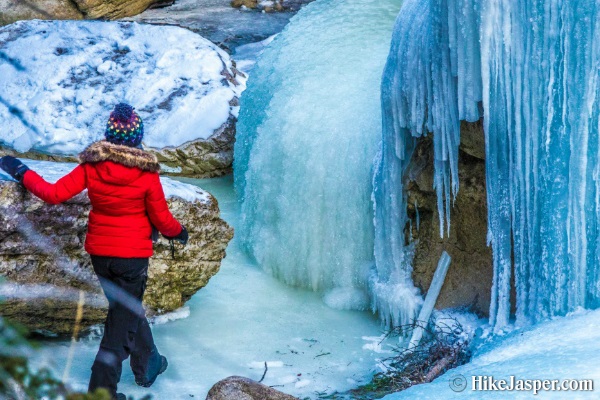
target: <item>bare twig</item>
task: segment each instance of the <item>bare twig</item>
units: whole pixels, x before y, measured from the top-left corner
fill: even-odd
[[[261,383],[264,379],[268,370],[267,362],[265,360],[264,364],[264,368],[265,366],[264,372],[261,378],[258,382]]]
[[[424,331],[423,340],[416,346],[412,348],[394,346],[395,355],[379,361],[386,371],[376,374],[368,390],[386,388],[384,392],[394,392],[402,390],[414,385],[431,381],[449,369],[454,368],[467,362],[469,357],[468,341],[459,322],[455,319],[450,318],[431,324],[427,321],[415,321],[410,324],[399,326],[386,333],[385,338],[395,335],[409,337],[416,328]],[[352,395],[364,395],[364,388],[351,391]]]
[[[81,322],[83,315],[83,308],[85,301],[85,293],[82,289],[79,292],[79,300],[77,305],[77,309],[75,322],[72,335],[71,342],[69,350],[66,364],[62,379],[62,383],[66,383],[68,379],[76,344],[80,330],[81,326]]]

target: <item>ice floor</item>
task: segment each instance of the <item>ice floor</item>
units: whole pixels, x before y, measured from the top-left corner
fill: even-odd
[[[333,310],[325,305],[318,294],[289,287],[269,276],[245,257],[234,238],[229,247],[220,272],[187,303],[189,317],[154,325],[153,330],[158,348],[168,357],[170,364],[165,374],[160,377],[151,389],[144,389],[136,386],[131,372],[126,363],[119,390],[136,398],[152,393],[154,399],[204,399],[210,387],[219,380],[232,375],[240,375],[259,380],[263,374],[265,360],[269,366],[263,383],[297,396],[315,398],[318,392],[348,389],[369,378],[377,363],[378,358],[386,356],[376,344],[382,332],[377,318],[367,312]],[[75,354],[68,381],[75,389],[86,390],[91,365],[100,340],[96,337],[87,337],[76,344]],[[231,177],[207,180],[191,180],[217,197],[224,219],[235,227],[238,216],[238,206],[233,190]],[[35,364],[52,366],[58,376],[63,376],[69,345],[68,341],[46,341],[39,353]]]

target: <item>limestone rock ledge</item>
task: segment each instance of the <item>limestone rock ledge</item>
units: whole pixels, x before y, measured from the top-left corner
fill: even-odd
[[[173,0],[169,1],[170,0],[72,0],[77,6],[80,11],[84,14],[86,19],[95,19],[99,18],[106,19],[116,19],[136,15],[144,11],[149,7],[158,3],[167,4],[173,3]]]
[[[0,3],[0,26],[9,24],[18,20],[41,19],[73,20],[88,19],[115,19],[137,15],[150,7],[172,4],[174,0],[30,0],[26,2],[19,0],[5,0]]]
[[[73,328],[78,301],[83,290],[84,296],[83,328],[103,322],[107,304],[92,269],[89,255],[83,250],[90,204],[85,192],[61,205],[47,205],[29,193],[19,183],[0,179],[0,281],[0,297],[4,299],[0,306],[0,315],[21,323],[32,330],[57,334],[69,334]],[[155,254],[150,263],[148,284],[144,300],[149,314],[164,313],[181,307],[193,294],[206,285],[211,277],[218,272],[228,243],[233,238],[233,229],[219,217],[218,203],[212,195],[204,192],[204,196],[193,202],[176,197],[167,198],[172,214],[189,230],[190,240],[185,248],[177,243],[174,260],[168,242],[162,237],[155,246]]]

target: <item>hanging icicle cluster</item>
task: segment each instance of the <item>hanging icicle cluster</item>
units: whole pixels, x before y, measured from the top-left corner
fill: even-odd
[[[406,178],[404,174],[416,144],[416,138],[432,133],[434,144],[434,185],[437,195],[440,231],[442,238],[450,227],[450,208],[458,190],[458,148],[460,141],[460,120],[476,121],[480,119],[481,84],[479,48],[477,40],[479,21],[478,6],[476,0],[406,0],[396,22],[390,52],[383,75],[381,88],[382,98],[383,132],[381,153],[376,161],[374,181],[375,227],[375,249],[376,271],[372,280],[375,307],[383,314],[389,314],[390,323],[396,324],[413,319],[415,310],[402,305],[410,297],[406,290],[411,286],[412,259],[410,247],[405,247],[406,197],[403,188]]]
[[[489,239],[494,253],[494,277],[490,315],[490,322],[499,329],[509,322],[511,306],[511,280],[516,286],[517,324],[526,324],[583,307],[600,307],[600,205],[599,86],[600,50],[598,1],[594,0],[569,2],[560,0],[410,0],[405,2],[397,21],[390,53],[382,82],[383,132],[382,148],[374,179],[375,225],[375,255],[379,277],[410,279],[410,251],[405,246],[403,230],[407,220],[403,175],[415,145],[415,139],[431,131],[435,146],[435,182],[442,237],[444,224],[448,227],[452,196],[458,191],[457,161],[460,120],[477,121],[482,109],[485,123]]]
[[[486,140],[489,235],[494,255],[494,281],[490,319],[498,328],[508,323],[510,311],[510,284],[513,273],[516,288],[517,324],[527,324],[555,315],[562,315],[579,307],[595,307],[599,306],[600,216],[599,145],[598,141],[600,48],[598,2],[594,0],[578,1],[497,1],[482,2],[481,49]]]

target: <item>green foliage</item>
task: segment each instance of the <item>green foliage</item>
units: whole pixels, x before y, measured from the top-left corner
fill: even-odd
[[[26,337],[27,332],[23,328],[10,323],[0,317],[0,398],[19,399],[29,399],[34,400],[43,398],[48,399],[89,400],[112,400],[107,390],[101,389],[92,394],[71,393],[60,380],[56,379],[49,370],[44,368],[33,372],[29,365],[28,358],[35,347],[35,343],[29,341]]]

